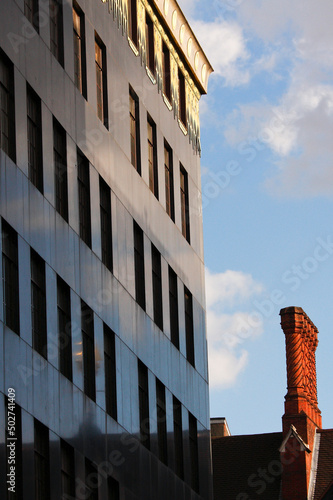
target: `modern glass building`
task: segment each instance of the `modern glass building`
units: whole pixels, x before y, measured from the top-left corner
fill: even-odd
[[[200,183],[200,154],[199,99],[206,91],[211,67],[176,0],[24,0],[0,0],[0,224],[1,228],[0,348],[0,499],[48,500],[71,499],[128,500],[211,499],[211,476],[202,221]]]

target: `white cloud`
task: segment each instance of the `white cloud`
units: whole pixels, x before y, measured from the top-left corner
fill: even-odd
[[[272,109],[271,117],[262,122],[258,135],[265,143],[280,158],[276,161],[277,171],[266,181],[266,185],[272,194],[285,195],[294,197],[317,196],[324,195],[329,196],[333,194],[333,171],[332,167],[333,149],[333,85],[321,84],[307,84],[299,79],[290,86],[281,100],[280,105]]]
[[[328,126],[332,131],[333,119],[333,86],[324,85],[308,86],[304,84],[300,86],[296,84],[295,86],[291,87],[283,99],[281,105],[273,110],[276,117],[275,125],[267,123],[267,128],[270,132],[267,137],[267,142],[272,149],[281,156],[285,156],[289,155],[294,151],[300,148],[305,149],[307,144],[315,137],[322,134],[324,127]],[[311,126],[315,123],[315,127]]]
[[[262,315],[254,311],[251,313],[239,311],[233,313],[225,314],[221,312],[217,312],[208,308],[207,321],[207,327],[209,340],[216,346],[225,347],[232,349],[237,348],[246,341],[250,339],[253,339],[260,335],[263,331]]]
[[[245,83],[249,80],[249,71],[244,68],[244,63],[248,57],[245,40],[240,25],[234,22],[229,22],[222,20],[216,20],[212,22],[198,21],[191,21],[191,25],[197,37],[213,67],[216,74],[223,77],[227,85],[237,85]]]
[[[291,85],[277,106],[271,106],[266,102],[247,104],[240,106],[226,117],[227,128],[225,130],[225,136],[230,145],[239,146],[244,140],[250,145],[253,139],[261,143],[261,149],[269,147],[274,153],[282,158],[291,157],[297,153],[304,162],[305,151],[308,158],[310,152],[312,162],[314,154],[321,155],[327,148],[330,153],[332,140],[323,140],[327,134],[327,138],[332,137],[333,115],[333,86],[320,84],[314,85],[307,85],[298,81]],[[318,173],[318,164],[316,164],[316,173]]]
[[[211,273],[209,269],[206,268],[206,297],[207,309],[219,303],[224,307],[227,305],[234,304],[237,299],[239,303],[249,298],[254,294],[264,291],[262,285],[256,282],[250,274],[247,274],[237,271],[228,270],[223,273]]]
[[[211,388],[218,387],[227,388],[234,385],[237,378],[244,370],[248,362],[248,353],[244,350],[237,356],[229,350],[224,348],[218,349],[209,349],[209,382]]]
[[[229,270],[224,273],[212,273],[206,268],[207,317],[207,325],[209,352],[209,374],[211,387],[229,387],[235,383],[239,375],[246,367],[248,360],[248,353],[244,347],[244,343],[261,335],[263,331],[263,318],[254,311],[248,312],[242,310],[249,300],[263,291],[263,286],[255,281],[251,275]],[[232,306],[234,311],[226,313],[226,308]]]
[[[270,148],[277,158],[275,162],[276,170],[265,183],[271,193],[290,196],[316,196],[333,194],[332,154],[333,114],[333,15],[332,2],[328,0],[321,0],[320,5],[312,0],[279,1],[271,0],[252,0],[248,2],[241,1],[235,11],[236,16],[249,40],[257,40],[256,49],[251,52],[251,77],[263,70],[275,69],[275,77],[278,68],[284,81],[279,100],[272,105],[263,97],[261,101],[242,105],[227,117],[225,135],[230,144],[237,146],[243,141],[250,142],[254,137],[258,139],[263,147]],[[264,57],[258,48],[258,42],[266,47]],[[248,43],[246,50],[250,52]]]
[[[293,32],[296,38],[304,38],[310,40],[316,45],[326,44],[333,39],[332,27],[333,19],[333,12],[331,0],[321,0],[319,4],[313,0],[295,0],[291,2],[288,0],[281,0],[278,2],[275,0],[256,0],[246,1],[242,0],[236,12],[241,23],[249,28],[256,33],[256,35],[266,42],[273,42],[281,38],[282,35]]]
[[[225,124],[224,135],[229,144],[237,148],[243,141],[248,141],[252,139],[257,140],[260,135],[259,133],[264,123],[268,120],[271,115],[271,109],[268,107],[266,102],[255,102],[253,103],[240,105],[231,112],[225,119]]]
[[[290,196],[295,197],[328,196],[332,196],[333,192],[333,170],[332,166],[333,152],[333,115],[331,107],[332,103],[329,97],[322,97],[319,103],[313,108],[305,112],[297,120],[294,126],[297,130],[297,135],[295,139],[293,147],[296,152],[288,156],[284,156],[277,162],[278,170],[265,184],[273,194]],[[276,140],[272,147],[277,147]]]
[[[189,19],[193,16],[195,8],[197,4],[197,0],[181,0],[179,3],[182,10],[186,18]]]

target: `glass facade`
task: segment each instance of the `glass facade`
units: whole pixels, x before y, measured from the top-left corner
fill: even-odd
[[[173,31],[164,18],[149,11],[148,32],[155,37],[154,58],[149,61],[156,84],[138,58],[146,46],[146,14],[136,11],[136,2],[129,1],[130,25],[121,16],[126,9],[108,12],[112,2],[96,1],[70,4],[59,0],[49,0],[41,13],[42,3],[8,1],[0,21],[0,122],[0,271],[2,280],[0,318],[0,471],[8,471],[9,409],[10,394],[15,396],[19,496],[22,500],[80,498],[124,500],[212,500],[202,221],[200,202],[200,159],[185,126],[180,127],[178,100],[178,67],[186,55],[175,56],[182,48],[168,33]],[[27,44],[17,45],[17,55],[3,41],[24,21],[35,35]],[[204,92],[193,63],[189,61],[180,90]],[[0,475],[0,499],[11,499],[4,473]],[[35,17],[36,4],[40,6],[39,33],[29,24]],[[182,120],[189,120],[190,100]],[[155,35],[164,30],[163,42]],[[47,16],[49,29],[42,24]]]

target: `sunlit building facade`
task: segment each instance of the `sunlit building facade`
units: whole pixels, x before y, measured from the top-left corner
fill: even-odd
[[[212,499],[211,475],[200,166],[199,99],[207,91],[207,81],[212,68],[175,0],[77,0],[1,0],[0,9],[0,241],[2,285],[0,289],[0,498],[32,500],[99,499],[125,500]]]

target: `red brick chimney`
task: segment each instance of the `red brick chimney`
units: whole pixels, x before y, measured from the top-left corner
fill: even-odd
[[[285,397],[285,413],[282,418],[284,440],[280,450],[283,467],[282,482],[282,500],[306,500],[308,496],[309,483],[314,442],[316,429],[322,427],[321,413],[318,407],[315,353],[318,342],[318,330],[303,310],[298,307],[288,307],[280,311],[282,328],[285,335],[286,345],[287,371],[287,381],[288,391]]]

